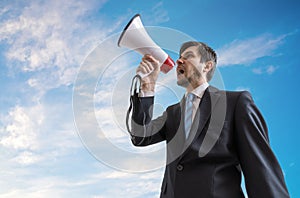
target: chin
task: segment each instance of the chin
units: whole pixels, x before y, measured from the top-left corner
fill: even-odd
[[[186,88],[189,84],[188,80],[185,78],[177,78],[177,85],[181,86]]]

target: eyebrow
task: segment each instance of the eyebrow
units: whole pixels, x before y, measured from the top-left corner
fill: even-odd
[[[195,54],[191,51],[186,51],[188,52],[185,52],[179,56],[182,57],[184,55],[185,56],[189,55],[193,55]]]

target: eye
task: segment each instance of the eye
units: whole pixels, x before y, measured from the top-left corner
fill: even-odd
[[[191,54],[189,54],[185,57],[190,58],[195,57]]]
[[[179,59],[187,60],[188,59],[196,57],[195,56],[193,53],[189,52],[185,54],[184,55],[179,57]]]
[[[183,57],[183,59],[186,59],[184,60],[192,58],[195,56],[191,53],[186,53]]]

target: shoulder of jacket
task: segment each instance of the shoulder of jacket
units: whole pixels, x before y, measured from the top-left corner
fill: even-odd
[[[211,93],[215,93],[226,94],[228,96],[234,97],[238,97],[242,95],[251,95],[249,91],[245,90],[237,91],[225,90],[221,90],[212,86],[209,87],[209,92]]]
[[[227,95],[226,96],[226,98],[231,100],[234,99],[232,100],[244,99],[248,99],[252,100],[252,96],[250,92],[246,90],[237,91],[225,90],[221,90],[212,86],[208,86],[210,87],[208,89],[210,93],[221,94]]]

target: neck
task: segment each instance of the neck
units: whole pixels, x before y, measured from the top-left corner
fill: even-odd
[[[189,84],[186,88],[186,92],[190,92],[194,90],[196,88],[200,86],[205,83],[206,83],[206,80],[203,79],[197,82],[191,83],[189,83]]]

